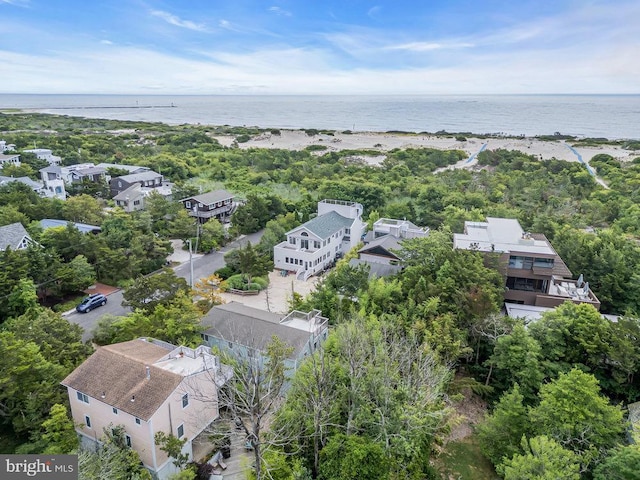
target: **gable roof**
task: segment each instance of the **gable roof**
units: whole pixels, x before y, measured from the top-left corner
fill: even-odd
[[[70,173],[71,175],[80,177],[82,176],[97,175],[101,175],[106,173],[106,170],[104,168],[94,167],[88,167],[86,168],[81,168],[74,170],[73,169]]]
[[[312,333],[280,323],[285,315],[277,314],[246,306],[237,302],[230,303],[214,306],[202,320],[202,324],[206,327],[205,334],[236,343],[264,352],[273,334],[295,349],[290,358],[296,358],[309,339]]]
[[[127,342],[101,347],[60,383],[65,386],[86,394],[105,403],[144,420],[148,421],[169,396],[174,392],[183,379],[181,375],[152,365],[166,355],[170,349],[139,339]],[[150,375],[147,379],[146,366],[150,371]]]
[[[142,172],[115,177],[112,181],[115,179],[122,180],[128,183],[142,182],[157,179],[158,177],[162,177],[162,175],[151,170]]]
[[[322,239],[326,239],[343,228],[348,228],[352,225],[355,219],[347,218],[334,211],[329,212],[316,217],[299,226],[286,233],[288,234],[292,233],[302,228],[305,228]]]
[[[203,194],[190,197],[179,200],[182,202],[191,199],[199,203],[206,205],[208,205],[232,198],[234,197],[234,194],[222,189],[208,192]]]
[[[386,251],[389,257],[398,258],[391,250],[397,250],[401,249],[399,239],[392,235],[388,234],[371,241],[358,251],[358,253],[380,254]]]
[[[0,250],[3,251],[10,247],[15,250],[21,243],[24,238],[27,237],[31,240],[25,228],[19,221],[15,223],[0,227]]]
[[[113,200],[120,201],[124,201],[132,198],[136,198],[140,196],[144,196],[140,184],[136,183],[130,186],[115,196],[114,195]]]
[[[14,158],[19,157],[19,154],[6,154],[0,153],[0,162],[2,161],[16,159]]]
[[[55,173],[59,175],[62,175],[62,167],[55,165],[50,165],[48,166],[43,168],[39,170],[40,172],[49,173]]]
[[[20,177],[12,177],[0,176],[0,185],[9,183],[16,182],[22,183],[28,186],[34,190],[38,190],[43,188],[45,186],[41,182],[37,182],[26,176]]]
[[[118,164],[110,163],[103,163],[98,163],[97,167],[108,169],[109,168],[113,168],[130,172],[130,174],[140,173],[151,170],[149,167],[145,167],[133,165]]]
[[[365,265],[369,267],[369,279],[377,278],[382,277],[387,277],[396,274],[402,270],[402,266],[398,265],[392,265],[383,263],[373,262],[369,262],[365,260],[361,259],[351,259],[349,262],[349,267],[356,268],[361,265]]]

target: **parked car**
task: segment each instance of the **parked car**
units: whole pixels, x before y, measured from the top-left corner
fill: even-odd
[[[107,298],[105,295],[97,293],[98,294],[93,294],[83,299],[81,303],[77,305],[76,310],[81,313],[86,313],[95,308],[100,306],[104,306],[107,302]]]

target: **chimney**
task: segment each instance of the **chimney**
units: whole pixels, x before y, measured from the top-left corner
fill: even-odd
[[[146,366],[146,377],[148,381],[150,378],[150,367],[148,366]]]

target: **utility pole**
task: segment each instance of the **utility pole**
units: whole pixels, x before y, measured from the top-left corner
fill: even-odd
[[[189,251],[190,274],[190,284],[191,288],[193,288],[194,282],[193,263],[192,254],[192,244],[191,239],[188,239]]]

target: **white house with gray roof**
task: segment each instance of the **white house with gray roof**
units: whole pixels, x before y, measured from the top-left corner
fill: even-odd
[[[6,248],[11,248],[13,250],[23,250],[32,244],[36,244],[31,238],[22,224],[18,222],[12,224],[0,227],[0,251],[8,250]]]
[[[359,244],[365,232],[366,225],[362,220],[363,207],[360,203],[326,199],[318,202],[318,216],[286,233],[287,239],[274,247],[274,264],[275,268],[297,273],[298,277],[305,280],[330,266],[335,260]]]
[[[139,184],[141,187],[149,189],[160,189],[163,185],[163,176],[160,174],[151,170],[131,174],[113,178],[109,182],[111,195],[113,197],[126,190],[134,184]]]

